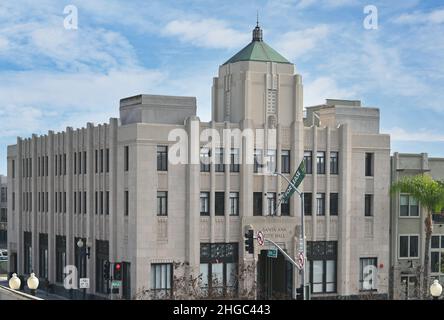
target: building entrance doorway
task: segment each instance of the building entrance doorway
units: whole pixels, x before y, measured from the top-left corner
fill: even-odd
[[[277,258],[269,257],[267,255],[268,250],[262,250],[259,255],[257,275],[258,277],[257,281],[258,285],[258,298],[267,300],[276,299],[291,299],[293,290],[293,267],[291,263],[287,261],[283,255],[278,251]]]

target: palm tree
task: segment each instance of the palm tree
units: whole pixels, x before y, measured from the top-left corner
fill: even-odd
[[[407,176],[402,178],[398,181],[393,183],[390,190],[391,194],[394,194],[400,192],[409,194],[416,199],[425,210],[425,243],[424,258],[423,287],[423,298],[427,298],[428,288],[428,281],[430,265],[429,266],[430,254],[430,245],[432,233],[432,212],[441,212],[444,206],[444,182],[434,180],[428,175],[417,175],[415,176]]]

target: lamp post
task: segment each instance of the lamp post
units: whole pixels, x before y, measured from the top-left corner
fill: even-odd
[[[28,287],[31,291],[31,295],[35,296],[35,292],[38,287],[39,283],[39,281],[38,279],[33,272],[32,272],[27,280],[27,283]]]
[[[19,290],[21,285],[21,280],[18,278],[16,273],[13,273],[12,276],[9,281],[9,287],[14,290]]]
[[[434,300],[437,300],[440,296],[442,292],[443,289],[442,286],[437,279],[435,279],[430,287],[430,292]]]
[[[279,176],[283,178],[293,187],[300,197],[301,203],[301,229],[300,246],[300,250],[304,255],[304,260],[303,265],[301,269],[301,273],[302,293],[302,300],[306,300],[306,295],[305,291],[306,287],[305,274],[305,264],[306,266],[305,260],[306,252],[305,247],[306,249],[305,240],[305,234],[304,211],[304,193],[299,191],[293,183],[283,174],[279,172],[275,172],[271,175],[278,176]]]
[[[85,257],[90,257],[90,247],[87,242],[86,246],[85,248],[83,240],[80,238],[77,243],[77,245],[79,249],[79,257],[80,277],[86,276],[86,261]],[[83,288],[83,299],[86,299],[86,288]]]

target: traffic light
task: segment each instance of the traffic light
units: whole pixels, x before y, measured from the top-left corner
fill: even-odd
[[[114,263],[114,269],[113,276],[114,280],[121,280],[122,278],[122,264],[117,262],[118,263]]]
[[[296,288],[296,300],[303,300],[303,287],[302,285],[298,288]]]
[[[251,229],[245,233],[245,251],[251,254],[254,254],[254,239],[253,241],[254,235],[254,231]]]
[[[103,276],[104,280],[109,280],[110,278],[110,264],[108,260],[106,260],[103,265]]]

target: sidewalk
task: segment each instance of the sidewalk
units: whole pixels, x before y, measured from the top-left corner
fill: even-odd
[[[66,298],[58,295],[52,294],[48,294],[46,291],[37,289],[35,296],[45,300],[70,300]],[[8,281],[6,276],[2,277],[0,277],[0,285],[2,285],[8,287],[9,287]],[[23,292],[30,294],[30,293],[29,289],[25,288],[25,289]]]

